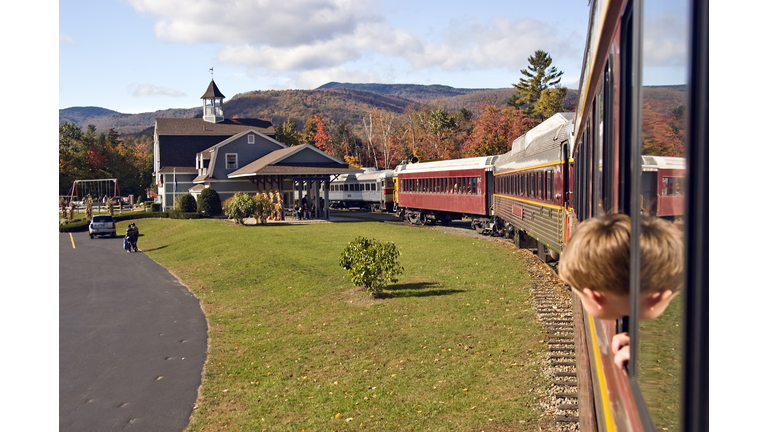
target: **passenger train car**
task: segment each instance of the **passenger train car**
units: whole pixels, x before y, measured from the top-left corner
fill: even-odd
[[[366,168],[363,173],[343,174],[330,182],[329,199],[331,208],[348,208],[352,207],[365,208],[375,212],[384,211],[389,212],[393,211],[394,201],[394,170],[379,170],[375,168]]]
[[[511,150],[500,157],[494,167],[494,215],[502,221],[495,225],[503,225],[505,234],[512,239],[518,247],[536,247],[540,258],[546,262],[546,254],[557,261],[567,238],[569,224],[567,210],[567,201],[571,191],[569,160],[570,151],[569,136],[572,126],[573,113],[558,113],[514,141]]]
[[[471,158],[398,165],[395,169],[398,187],[397,196],[398,213],[413,224],[445,223],[466,217],[471,218],[473,227],[482,232],[490,222],[493,214],[488,213],[491,205],[493,169],[497,156]]]

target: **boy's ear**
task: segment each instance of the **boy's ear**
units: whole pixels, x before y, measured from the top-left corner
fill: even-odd
[[[675,294],[670,290],[666,290],[661,292],[655,292],[647,297],[643,303],[648,310],[653,310],[659,303],[665,302],[672,298]]]
[[[590,288],[584,288],[582,291],[583,294],[593,302],[594,302],[599,309],[603,309],[602,308],[606,301],[606,298],[600,290],[594,290]]]

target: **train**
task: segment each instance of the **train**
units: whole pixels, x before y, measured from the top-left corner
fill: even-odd
[[[395,195],[394,170],[380,170],[376,168],[364,168],[362,173],[343,174],[333,179],[330,183],[328,194],[329,206],[336,209],[361,208],[376,212],[393,212],[395,204]]]
[[[554,115],[513,142],[511,150],[503,155],[419,163],[401,163],[395,169],[377,173],[393,180],[392,210],[412,224],[448,223],[467,218],[479,233],[509,237],[519,247],[534,249],[541,260],[555,262],[580,222],[602,213],[623,213],[630,216],[634,232],[639,230],[640,218],[650,215],[671,220],[680,226],[685,246],[684,286],[682,290],[680,383],[679,422],[673,429],[684,431],[707,431],[709,422],[708,314],[709,292],[709,208],[708,73],[709,9],[707,0],[689,2],[687,50],[688,62],[685,144],[685,157],[642,155],[643,2],[639,0],[598,0],[589,2],[590,20],[575,112]],[[580,431],[656,431],[639,373],[640,342],[644,342],[636,312],[616,321],[599,320],[589,315],[573,295],[578,383]],[[614,366],[609,349],[613,335],[625,331],[629,333],[631,357],[625,371]],[[630,311],[638,311],[640,242],[633,242],[630,255]]]

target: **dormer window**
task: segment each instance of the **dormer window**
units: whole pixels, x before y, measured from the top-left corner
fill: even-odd
[[[255,135],[251,134],[249,134],[248,137],[248,144],[255,144]]]
[[[226,156],[226,169],[237,169],[238,167],[237,154],[235,153],[227,153]]]

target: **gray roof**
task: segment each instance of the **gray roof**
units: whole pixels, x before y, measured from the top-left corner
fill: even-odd
[[[220,98],[222,99],[226,97],[220,92],[220,91],[213,80],[214,79],[212,79],[206,91],[202,97],[201,95],[201,99],[205,99]]]

